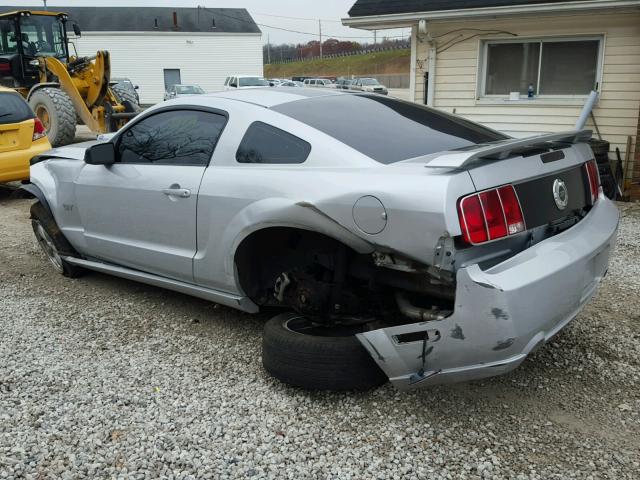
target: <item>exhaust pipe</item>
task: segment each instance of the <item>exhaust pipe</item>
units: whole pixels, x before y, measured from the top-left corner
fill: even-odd
[[[401,313],[407,317],[419,321],[426,321],[441,320],[446,318],[446,314],[435,307],[428,309],[415,306],[409,300],[404,292],[396,292],[395,296],[396,302]]]

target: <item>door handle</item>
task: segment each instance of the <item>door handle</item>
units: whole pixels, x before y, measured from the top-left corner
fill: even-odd
[[[163,188],[162,193],[168,196],[184,198],[187,198],[191,196],[191,192],[189,189],[185,189],[172,187],[173,188],[164,189]]]

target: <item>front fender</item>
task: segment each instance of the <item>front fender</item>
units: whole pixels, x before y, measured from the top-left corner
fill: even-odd
[[[20,186],[20,190],[28,192],[32,197],[37,199],[43,206],[47,211],[47,212],[53,216],[53,213],[46,197],[43,192],[38,186],[33,183],[27,183],[29,184],[24,184]]]

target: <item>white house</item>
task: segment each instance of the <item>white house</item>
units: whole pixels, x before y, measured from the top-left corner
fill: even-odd
[[[162,101],[165,88],[175,83],[198,84],[206,91],[217,91],[222,89],[225,80],[230,74],[263,75],[263,65],[261,31],[245,8],[168,8],[146,7],[59,7],[49,6],[49,10],[65,12],[69,15],[69,23],[77,23],[82,31],[81,38],[72,40],[80,56],[92,55],[99,50],[110,51],[112,77],[126,77],[139,87],[140,100],[143,105]],[[25,10],[43,10],[41,5],[33,7],[0,7],[0,11]],[[74,34],[69,26],[70,38]]]
[[[414,100],[476,121],[518,137],[573,128],[586,97],[593,88],[600,92],[600,100],[593,112],[597,126],[604,139],[611,142],[612,152],[618,146],[624,159],[627,152],[628,137],[631,137],[630,158],[640,157],[638,141],[640,102],[640,0],[405,0],[394,2],[382,0],[357,0],[343,23],[352,27],[371,30],[404,27],[412,27],[411,95]],[[640,160],[636,160],[637,175],[640,180]],[[586,127],[596,129],[591,120]]]

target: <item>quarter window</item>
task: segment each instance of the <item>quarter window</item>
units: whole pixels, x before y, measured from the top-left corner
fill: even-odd
[[[311,150],[311,145],[307,142],[282,130],[261,122],[254,122],[248,129],[243,138],[236,154],[236,160],[240,163],[283,164],[296,164],[303,163],[307,158]]]
[[[219,114],[194,110],[172,110],[155,114],[143,119],[124,132],[120,137],[118,146],[119,162],[124,163],[166,165],[207,166],[210,160],[219,137],[226,123],[226,117]]]
[[[596,88],[600,66],[601,38],[590,38],[568,39],[547,39],[520,41],[484,42],[484,52],[483,95],[494,96],[507,96],[512,92],[518,92],[522,95],[527,95],[532,88],[534,95],[563,96],[586,95],[592,90]]]

